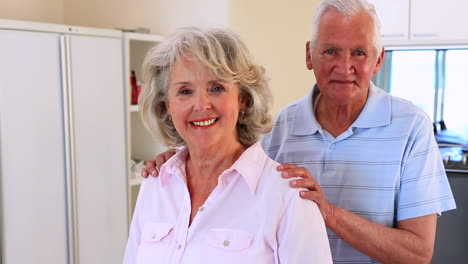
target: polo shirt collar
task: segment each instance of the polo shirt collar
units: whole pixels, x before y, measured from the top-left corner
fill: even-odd
[[[369,94],[365,105],[358,118],[352,126],[360,128],[369,128],[383,126],[391,124],[391,97],[385,92],[381,89],[376,87],[373,83],[370,83]]]
[[[357,120],[353,123],[352,127],[367,128],[389,125],[391,121],[391,97],[386,93],[371,82],[369,89],[369,94],[363,109]],[[315,117],[313,101],[313,98],[320,93],[317,85],[315,84],[312,90],[303,98],[298,101],[294,114],[291,133],[295,135],[311,135],[315,133],[319,130],[320,126]]]
[[[314,85],[313,89],[303,98],[298,101],[296,107],[294,111],[292,124],[291,133],[295,135],[311,135],[317,132],[320,126],[315,117],[314,110],[313,101],[314,95],[318,94],[319,92],[317,85]]]

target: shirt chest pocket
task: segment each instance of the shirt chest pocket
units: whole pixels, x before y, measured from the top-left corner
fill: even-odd
[[[253,233],[245,230],[221,228],[215,228],[208,231],[204,237],[202,248],[200,255],[201,258],[199,263],[215,263],[232,264],[269,263],[275,263],[274,254],[273,250],[264,239],[260,233]]]
[[[166,258],[167,249],[169,244],[170,238],[174,225],[170,223],[156,222],[148,222],[144,224],[141,235],[141,241],[140,245],[138,249],[137,259],[137,263],[152,263],[156,260],[160,261]]]
[[[251,246],[253,238],[253,234],[249,232],[241,230],[227,229],[223,229],[211,229],[208,233],[205,240],[208,246],[219,250],[214,250],[220,252],[226,251],[231,252],[242,251],[247,249]]]

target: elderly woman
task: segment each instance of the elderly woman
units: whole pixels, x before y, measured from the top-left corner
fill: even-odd
[[[144,63],[145,83],[139,102],[144,123],[153,134],[158,134],[168,146],[184,146],[181,150],[163,165],[158,178],[148,178],[142,183],[130,231],[124,263],[331,263],[331,256],[323,219],[316,204],[300,198],[297,189],[290,188],[287,180],[281,178],[275,168],[278,164],[267,157],[258,142],[260,136],[270,130],[272,125],[269,109],[271,98],[263,68],[255,64],[248,51],[237,35],[225,29],[203,30],[195,28],[183,28],[155,47],[148,53]]]

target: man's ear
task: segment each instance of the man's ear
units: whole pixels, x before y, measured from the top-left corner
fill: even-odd
[[[375,68],[373,73],[375,74],[378,73],[383,64],[384,59],[385,55],[385,50],[382,46],[382,49],[377,61],[376,64]]]
[[[310,45],[310,41],[307,41],[306,44],[306,65],[308,70],[312,70],[313,68],[311,54]]]

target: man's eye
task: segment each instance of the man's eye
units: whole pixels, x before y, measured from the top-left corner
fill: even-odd
[[[335,50],[333,49],[329,49],[324,52],[330,55],[334,54],[335,52]]]
[[[358,50],[357,52],[356,50],[356,55],[359,56],[363,56],[366,54],[362,51]]]

